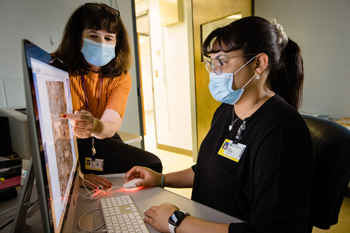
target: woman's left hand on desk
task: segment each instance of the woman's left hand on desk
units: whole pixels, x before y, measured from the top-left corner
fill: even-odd
[[[108,181],[109,180],[104,177],[98,176],[94,174],[84,174],[84,179],[88,181],[89,182],[86,182],[82,181],[87,188],[91,189],[95,189],[99,187],[100,186],[102,186],[103,189],[111,188],[112,183]],[[96,187],[94,186],[89,183],[90,182],[98,187]]]
[[[153,206],[146,210],[144,213],[145,214],[144,221],[150,225],[155,229],[161,232],[169,232],[168,220],[175,210],[179,210],[180,209],[171,204],[167,203],[164,203],[158,206]]]
[[[74,135],[80,138],[89,138],[94,128],[94,119],[93,115],[90,112],[83,110],[79,111],[75,111],[74,114],[68,113],[62,114],[62,118],[71,120],[70,122],[73,127],[73,131]]]

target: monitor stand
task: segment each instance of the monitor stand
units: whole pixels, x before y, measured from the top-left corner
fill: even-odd
[[[18,204],[17,210],[15,215],[13,225],[12,223],[11,233],[15,233],[26,232],[29,227],[26,222],[28,209],[28,204],[30,201],[31,196],[34,182],[34,173],[32,167],[33,169],[32,159],[30,159],[30,162],[28,167],[27,174],[21,193],[20,198]]]
[[[10,233],[36,232],[34,233],[43,232],[47,233],[50,232],[50,227],[48,219],[48,214],[45,214],[45,209],[46,201],[44,196],[39,194],[40,191],[38,187],[38,178],[36,181],[36,187],[38,195],[38,201],[34,207],[29,209],[29,203],[31,202],[31,198],[34,185],[34,177],[35,173],[33,167],[33,162],[31,157],[29,164],[26,177],[20,196],[18,203],[17,209]],[[70,198],[70,205],[66,207],[66,211],[69,209],[62,226],[61,233],[70,233],[72,232],[75,214],[75,210],[77,205],[77,201],[79,194],[79,176],[77,173],[74,178],[74,186]],[[93,223],[92,218],[87,217],[81,221],[87,230],[92,228],[91,224]],[[41,217],[37,214],[31,218],[30,217],[39,209]],[[77,169],[80,169],[78,164]]]

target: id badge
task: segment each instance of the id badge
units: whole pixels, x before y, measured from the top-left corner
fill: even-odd
[[[218,152],[218,154],[224,157],[234,161],[238,163],[240,159],[244,151],[245,151],[246,145],[239,143],[235,144],[232,140],[226,139]]]
[[[97,157],[94,161],[90,158],[86,157],[85,160],[85,169],[88,170],[103,171],[103,166],[104,162],[103,159],[97,159]]]

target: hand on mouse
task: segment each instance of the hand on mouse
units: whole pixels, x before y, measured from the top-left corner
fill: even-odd
[[[84,187],[85,184],[86,188],[92,189],[96,189],[97,188],[89,183],[90,182],[96,186],[99,187],[100,185],[104,188],[103,189],[111,188],[111,182],[109,182],[106,178],[98,176],[94,174],[84,174],[84,179],[88,181],[90,181],[88,182],[81,181],[85,183],[83,184],[82,182],[80,186]]]
[[[159,186],[161,183],[161,174],[154,171],[150,169],[145,167],[135,166],[126,173],[123,177],[124,178],[128,178],[123,182],[125,183],[135,178],[141,178],[144,180],[137,183],[136,182],[137,187],[144,186]]]

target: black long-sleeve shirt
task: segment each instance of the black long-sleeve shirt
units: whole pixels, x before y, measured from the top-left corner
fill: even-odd
[[[233,129],[229,132],[229,126],[232,121],[233,105],[222,104],[216,111],[213,118],[211,127],[200,148],[197,164],[193,166],[195,175],[192,195],[192,199],[199,202],[245,221],[241,223],[230,223],[229,233],[246,233],[250,232],[273,233],[277,232],[290,233],[302,233],[307,231],[310,201],[310,193],[313,159],[313,153],[311,137],[307,126],[298,112],[288,104],[280,96],[276,95],[263,104],[256,112],[246,119],[246,128],[242,133],[242,140],[239,142],[247,146],[238,163],[218,154],[219,150],[222,146],[225,139],[233,140],[242,123],[240,119],[235,123]]]

